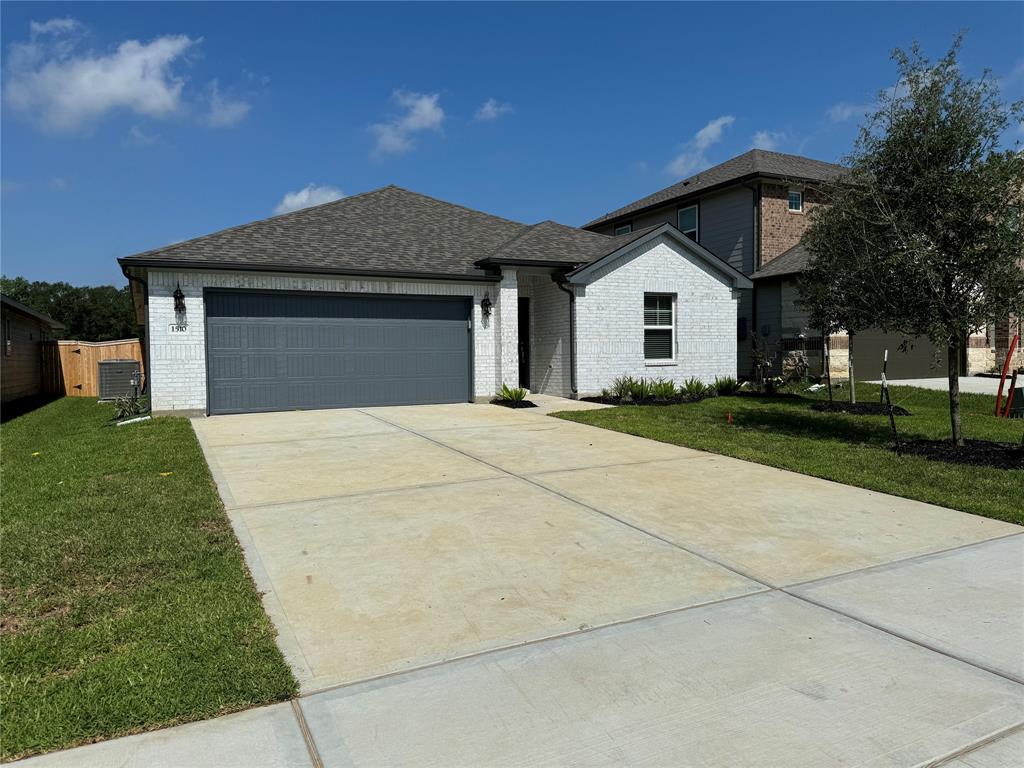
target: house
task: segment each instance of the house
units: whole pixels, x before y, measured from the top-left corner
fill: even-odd
[[[36,397],[44,393],[43,352],[43,342],[52,338],[53,332],[64,328],[63,324],[4,295],[0,295],[0,323],[3,335],[3,349],[0,355],[0,402],[7,403],[25,398]]]
[[[391,186],[120,259],[145,331],[151,400],[154,411],[216,414],[289,409],[488,400],[502,384],[565,397],[596,394],[621,374],[710,381],[736,372],[736,309],[752,283],[742,272],[678,230],[673,223],[659,223],[616,236],[591,232],[547,221],[529,226]]]
[[[593,220],[583,229],[604,234],[621,234],[665,222],[673,223],[684,233],[752,279],[755,289],[741,297],[737,319],[738,370],[743,377],[752,374],[752,346],[755,338],[772,360],[774,374],[783,372],[787,359],[802,351],[813,371],[824,372],[823,340],[819,329],[810,328],[806,312],[799,306],[797,280],[810,258],[799,242],[815,206],[825,204],[819,185],[844,171],[840,165],[789,154],[754,149]],[[871,329],[855,335],[856,360],[879,367],[885,349],[889,349],[889,378],[908,378],[946,375],[945,351],[924,338],[905,340],[900,336]],[[962,367],[970,372],[990,369],[994,365],[996,336],[983,331],[970,336]],[[846,376],[849,347],[846,334],[835,334],[829,341],[832,374]]]

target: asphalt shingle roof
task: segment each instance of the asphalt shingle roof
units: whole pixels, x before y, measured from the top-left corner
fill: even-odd
[[[774,259],[750,276],[752,280],[784,276],[802,272],[810,262],[811,254],[802,244],[797,244]]]
[[[822,181],[830,179],[845,170],[843,166],[800,156],[755,149],[749,151],[595,219],[583,226],[589,228],[653,207],[696,194],[727,183],[760,176],[812,181]]]
[[[602,235],[548,221],[531,226],[456,205],[394,186],[390,186],[333,202],[227,229],[219,232],[119,259],[122,266],[168,264],[213,268],[273,269],[306,272],[380,272],[457,277],[481,277],[485,274],[480,262],[558,262],[576,266],[601,258],[645,234],[649,229],[617,237]]]

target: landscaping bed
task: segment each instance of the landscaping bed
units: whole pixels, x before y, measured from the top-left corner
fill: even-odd
[[[879,415],[888,416],[889,406],[879,403],[854,403],[835,401],[831,402],[815,402],[810,406],[814,410],[823,412],[844,413],[854,415]],[[910,412],[901,406],[895,404],[892,408],[893,414],[899,416],[909,416]]]
[[[1024,444],[1013,444],[982,440],[966,440],[964,446],[956,447],[948,440],[933,440],[917,439],[900,443],[900,452],[924,457],[929,460],[977,466],[1024,470]]]
[[[263,608],[189,422],[180,418],[160,418],[116,428],[108,426],[114,407],[81,398],[64,398],[5,423],[0,430],[3,447],[0,474],[3,488],[0,663],[4,688],[0,722],[4,760],[202,718],[291,697],[298,688],[275,642],[275,632]]]
[[[566,419],[734,457],[1024,525],[1024,507],[1021,502],[1024,473],[1021,469],[982,466],[931,459],[907,451],[901,456],[894,455],[888,415],[861,415],[813,410],[812,404],[827,401],[827,392],[822,390],[788,397],[713,397],[698,402],[660,407],[636,407],[561,412],[553,415]],[[918,441],[949,441],[948,397],[945,392],[895,386],[890,388],[893,403],[911,412],[896,423],[902,444]],[[961,393],[963,428],[971,439],[1014,445],[1021,440],[1022,422],[995,418],[993,396]],[[865,401],[878,401],[880,387],[858,382],[857,393]]]

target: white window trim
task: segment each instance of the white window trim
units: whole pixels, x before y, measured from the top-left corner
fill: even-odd
[[[618,225],[614,228],[613,233],[616,236],[632,233],[633,229],[632,226],[632,222],[628,222],[623,224]]]
[[[693,230],[694,234],[693,240],[698,243],[699,241],[700,215],[699,204],[693,204],[677,209],[677,217],[676,226],[684,235],[685,233],[692,230],[682,230],[679,226],[682,211],[688,210],[692,208],[696,211],[695,226]]]
[[[644,362],[646,366],[668,366],[677,364],[676,333],[676,294],[672,293],[652,291],[645,291],[643,295],[645,301],[648,296],[668,296],[671,301],[671,321],[669,325],[649,325],[644,322],[643,329],[642,344],[645,339],[645,331],[670,329],[670,347],[673,355],[669,358],[659,358],[649,359],[645,358]]]
[[[804,210],[804,195],[803,190],[795,188],[789,188],[787,196],[787,209],[788,213],[797,214],[803,214]],[[789,204],[789,196],[795,193],[800,196],[800,205],[799,209],[792,209]]]

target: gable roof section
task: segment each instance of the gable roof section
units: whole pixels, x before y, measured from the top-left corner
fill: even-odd
[[[273,271],[482,280],[495,279],[493,267],[504,265],[531,265],[569,269],[600,259],[641,237],[655,227],[619,236],[603,235],[549,221],[527,225],[391,186],[329,203],[227,229],[212,234],[119,259],[122,266]]]
[[[485,275],[473,262],[529,229],[526,225],[392,186],[387,187],[287,214],[265,219],[117,260],[123,266],[166,266],[325,273],[382,273],[479,279]]]
[[[843,166],[800,156],[754,149],[749,151],[595,219],[582,227],[586,229],[626,216],[730,184],[762,177],[808,181],[824,181],[832,178],[846,170]]]
[[[13,299],[5,295],[0,294],[0,304],[6,308],[35,320],[49,327],[54,330],[58,330],[66,328],[64,324]]]
[[[797,244],[769,262],[751,276],[752,280],[764,279],[785,276],[800,273],[808,266],[811,256],[810,252],[801,244]]]
[[[624,242],[619,243],[615,248],[603,256],[568,273],[570,283],[587,283],[589,277],[593,272],[622,255],[632,248],[639,247],[663,235],[669,238],[724,277],[736,289],[751,289],[753,285],[748,277],[685,235],[673,225],[666,223],[646,228]]]

